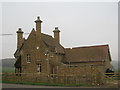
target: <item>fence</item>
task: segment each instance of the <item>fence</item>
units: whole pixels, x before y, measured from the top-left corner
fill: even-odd
[[[17,83],[21,82],[25,82],[40,83],[55,83],[67,85],[68,84],[72,84],[77,85],[82,84],[97,85],[104,84],[105,82],[105,80],[100,78],[96,78],[96,76],[88,75],[81,76],[79,75],[59,75],[53,74],[47,75],[43,75],[31,73],[25,74],[26,73],[17,74],[17,77],[15,73],[5,73],[3,74],[2,75],[2,80],[4,81],[19,82]]]
[[[106,73],[105,75],[107,76],[105,78],[109,79],[113,79],[120,80],[120,74],[118,73]]]

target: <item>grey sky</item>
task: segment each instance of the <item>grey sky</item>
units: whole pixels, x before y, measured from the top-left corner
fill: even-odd
[[[90,2],[74,2],[68,3],[70,2],[65,2],[57,3],[53,2],[47,3],[49,2],[41,3],[27,3],[23,2],[25,3],[3,3],[2,10],[2,15],[3,15],[2,19],[3,29],[2,33],[10,33],[15,34],[17,29],[21,27],[25,33],[29,33],[35,25],[34,21],[35,21],[37,16],[40,16],[41,20],[43,21],[42,26],[42,32],[53,36],[53,32],[52,32],[55,26],[58,26],[61,31],[61,37],[60,35],[61,40],[61,44],[65,47],[72,47],[89,46],[96,45],[109,44],[110,46],[110,51],[112,55],[111,55],[113,60],[118,60],[118,9],[117,2]],[[3,40],[2,44],[3,46],[3,50],[2,54],[3,58],[13,57],[13,55],[16,49],[16,43],[17,43],[16,39],[16,35],[11,35],[13,36],[2,36]],[[27,37],[26,34],[25,37]]]

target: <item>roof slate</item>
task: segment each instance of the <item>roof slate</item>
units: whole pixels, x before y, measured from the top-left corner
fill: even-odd
[[[94,46],[82,47],[78,47],[70,49],[71,48],[66,48],[65,51],[65,55],[66,53],[65,57],[65,61],[70,62],[74,62],[89,61],[101,61],[106,59],[107,58],[107,54],[109,54],[109,46],[107,45],[97,45],[99,46]]]
[[[15,63],[14,66],[17,68],[21,67],[21,55]]]
[[[65,52],[64,53],[64,48],[62,47],[63,46],[55,42],[52,36],[45,34],[42,33],[41,36],[42,34],[42,40],[43,40],[45,44],[47,44],[48,47],[54,47],[56,52],[57,53],[64,54]]]

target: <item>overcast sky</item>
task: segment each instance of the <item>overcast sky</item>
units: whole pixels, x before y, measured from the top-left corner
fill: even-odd
[[[100,45],[109,44],[111,55],[113,60],[118,60],[118,9],[117,2],[67,2],[63,2],[59,3],[51,2],[28,3],[22,2],[24,3],[3,3],[2,6],[2,33],[7,34],[5,33],[10,33],[15,35],[5,36],[3,36],[2,43],[3,47],[2,51],[2,58],[11,58],[15,57],[13,55],[16,49],[17,41],[16,32],[19,27],[21,27],[25,33],[30,33],[32,29],[35,25],[34,21],[35,21],[37,16],[40,16],[41,20],[43,21],[42,26],[42,32],[53,36],[53,32],[54,27],[58,26],[61,32],[60,38],[61,44],[65,47],[74,47],[87,46]],[[23,36],[27,37],[27,34]]]

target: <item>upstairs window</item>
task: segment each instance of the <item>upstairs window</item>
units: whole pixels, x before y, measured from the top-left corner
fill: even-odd
[[[50,53],[50,57],[53,57],[53,53]]]
[[[30,54],[27,54],[26,58],[26,62],[29,63],[31,62]]]
[[[42,68],[41,64],[37,64],[37,72],[41,72],[42,71],[41,67]]]

